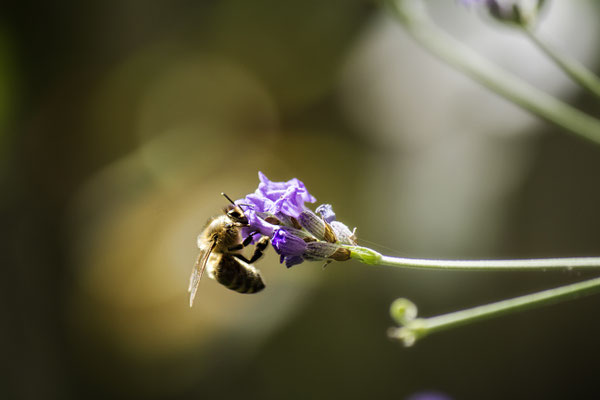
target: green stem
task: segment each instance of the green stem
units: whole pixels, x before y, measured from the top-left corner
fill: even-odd
[[[535,293],[493,303],[430,318],[419,318],[407,321],[402,318],[396,318],[398,323],[405,324],[402,328],[393,329],[389,334],[394,338],[403,340],[406,345],[411,345],[419,338],[432,333],[509,313],[517,312],[536,307],[555,303],[597,293],[600,293],[600,278],[593,279]]]
[[[450,36],[433,24],[423,9],[422,5],[418,4],[413,0],[387,0],[396,18],[404,25],[409,34],[432,53],[447,63],[493,91],[534,114],[569,131],[587,139],[600,145],[600,120],[594,118],[543,92],[526,82],[508,73],[460,42]]]
[[[382,256],[379,265],[425,269],[446,270],[480,271],[533,270],[551,270],[595,269],[600,269],[600,257],[551,258],[541,259],[523,259],[501,260],[443,260],[421,259]]]
[[[350,252],[350,257],[371,265],[381,265],[406,268],[437,270],[482,271],[517,271],[536,270],[540,271],[555,270],[569,270],[600,269],[600,257],[583,257],[561,258],[494,260],[457,260],[423,259],[399,257],[395,257],[383,255],[369,248],[357,246],[344,245]]]
[[[593,73],[580,63],[561,54],[552,48],[541,39],[537,35],[531,28],[526,27],[522,27],[524,32],[529,39],[542,51],[550,58],[572,79],[582,87],[598,97],[600,97],[600,78]]]

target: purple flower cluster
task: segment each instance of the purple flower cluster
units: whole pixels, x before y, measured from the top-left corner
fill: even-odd
[[[246,236],[260,234],[269,237],[275,250],[280,256],[280,261],[290,267],[306,260],[346,260],[350,258],[350,251],[341,245],[356,245],[356,238],[346,225],[336,220],[331,205],[322,205],[317,208],[319,216],[305,206],[305,202],[312,203],[316,202],[315,197],[310,194],[303,183],[295,178],[285,182],[272,182],[263,173],[259,171],[259,186],[255,192],[236,202],[244,211],[249,223],[248,227],[243,228],[242,235]]]

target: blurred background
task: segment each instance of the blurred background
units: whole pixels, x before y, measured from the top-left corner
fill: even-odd
[[[437,391],[453,399],[589,398],[598,393],[596,360],[600,352],[597,296],[496,319],[434,335],[408,349],[386,338],[389,304],[399,296],[416,302],[422,316],[431,316],[584,279],[593,275],[573,272],[503,273],[413,271],[367,266],[353,261],[331,264],[305,263],[286,270],[271,249],[259,265],[268,288],[253,296],[236,294],[205,277],[192,310],[188,306],[187,281],[197,254],[196,239],[208,218],[222,212],[222,191],[237,199],[256,189],[259,169],[274,181],[300,178],[320,202],[333,204],[339,220],[356,229],[360,243],[390,255],[443,258],[504,258],[600,255],[600,148],[536,119],[456,73],[419,48],[377,4],[364,0],[280,2],[275,0],[169,1],[5,1],[0,9],[0,173],[2,197],[1,361],[0,399],[146,398],[151,399],[406,398],[418,392]],[[599,104],[572,84],[526,40],[478,12],[450,0],[429,2],[438,23],[477,50],[533,84],[597,116]],[[598,72],[600,64],[600,8],[595,1],[550,2],[539,33],[554,45]]]

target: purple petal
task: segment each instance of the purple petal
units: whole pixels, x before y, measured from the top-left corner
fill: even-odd
[[[293,235],[288,229],[284,228],[278,228],[273,234],[271,241],[273,247],[277,253],[283,256],[301,256],[304,252],[306,248],[306,243],[302,239],[297,236]]]
[[[248,220],[249,227],[247,229],[260,232],[263,235],[271,237],[273,233],[277,226],[269,223],[264,220],[264,219],[259,217],[258,213],[253,210],[246,210],[245,214]]]
[[[302,182],[295,178],[285,182],[272,182],[261,172],[259,172],[260,183],[255,194],[265,200],[265,207],[260,211],[270,212],[274,214],[281,212],[290,216],[296,217],[301,213],[304,208],[304,202],[315,202],[316,200],[313,196],[309,194],[305,186]]]
[[[274,213],[280,212],[286,215],[297,218],[304,209],[304,202],[302,199],[301,194],[298,193],[299,189],[294,187],[289,187],[282,196],[275,201],[274,206]]]
[[[253,193],[246,196],[246,198],[237,201],[236,203],[247,204],[248,208],[252,208],[254,211],[261,212],[265,212],[265,209],[272,206],[272,202],[259,194]]]
[[[285,257],[285,263],[287,268],[289,268],[295,265],[302,263],[304,260],[302,257],[298,256],[289,256]]]
[[[285,263],[288,268],[294,265],[300,264],[304,261],[301,256],[304,252],[306,248],[306,243],[300,238],[292,233],[296,229],[290,228],[280,228],[275,231],[271,240],[272,246],[280,256],[280,263]]]
[[[317,214],[321,215],[326,222],[330,223],[336,219],[336,216],[330,204],[323,204],[319,206],[318,206],[316,210]]]

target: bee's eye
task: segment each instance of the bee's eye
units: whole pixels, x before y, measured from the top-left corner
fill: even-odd
[[[230,210],[227,214],[232,220],[237,221],[245,221],[245,215],[237,208]]]
[[[226,215],[234,222],[238,224],[242,224],[247,225],[248,221],[245,215],[242,210],[238,207],[233,207],[235,208],[230,208],[226,209]]]

